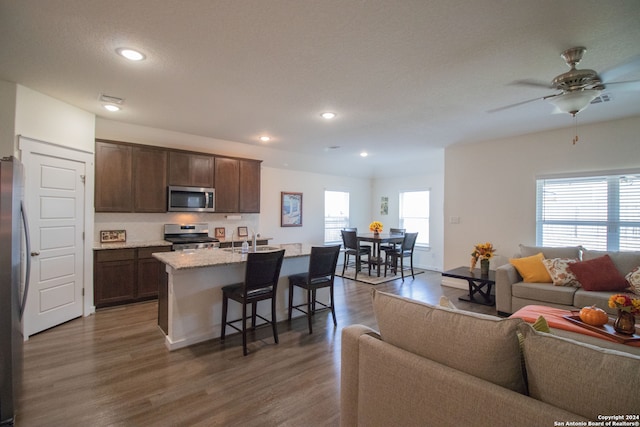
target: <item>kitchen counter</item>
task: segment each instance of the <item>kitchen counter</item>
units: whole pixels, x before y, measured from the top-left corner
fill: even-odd
[[[151,241],[131,241],[127,242],[107,243],[100,243],[98,242],[94,244],[93,250],[106,250],[117,249],[138,248],[143,247],[166,246],[170,246],[173,244],[164,240],[155,240]]]
[[[174,350],[220,337],[221,328],[222,287],[229,284],[243,282],[247,255],[223,249],[198,249],[200,250],[153,253],[154,257],[164,263],[168,277],[166,285],[159,290],[158,323],[165,334],[165,346],[170,350]],[[258,246],[258,251],[285,249],[285,256],[282,266],[276,294],[276,321],[286,320],[288,315],[288,275],[306,272],[308,268],[311,244],[297,244]],[[229,319],[241,318],[241,305],[230,301],[228,315]],[[267,302],[258,303],[258,313],[267,318],[271,316],[271,305]],[[318,289],[317,298],[328,303],[329,297],[329,289]],[[238,343],[238,351],[241,352],[240,340],[234,335],[228,335],[227,344]],[[295,293],[294,304],[300,304],[304,302],[303,292]],[[234,334],[233,329],[228,329],[229,334]],[[266,345],[258,341],[254,345]]]
[[[246,262],[246,254],[240,253],[240,248],[236,247],[232,253],[229,249],[216,248],[157,253],[153,254],[154,257],[169,266],[175,270],[179,270],[232,264]],[[285,249],[285,258],[308,256],[311,250],[311,245],[305,244],[282,244],[280,245],[269,245],[257,246],[257,251],[262,252],[272,250],[276,250]],[[250,253],[253,248],[249,248]]]

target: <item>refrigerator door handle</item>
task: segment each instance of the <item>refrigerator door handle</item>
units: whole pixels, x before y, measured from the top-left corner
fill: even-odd
[[[31,260],[31,256],[26,256],[25,285],[21,303],[19,309],[19,317],[21,321],[22,319],[26,305],[26,303],[29,287],[30,280]],[[26,253],[30,255],[31,249],[28,223],[25,206],[22,200],[20,206],[26,245]]]

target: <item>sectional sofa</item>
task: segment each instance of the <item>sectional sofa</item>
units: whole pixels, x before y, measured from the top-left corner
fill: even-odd
[[[601,421],[637,416],[640,404],[640,356],[614,351],[535,331],[531,326],[520,319],[504,319],[434,306],[373,290],[373,306],[380,332],[362,325],[351,325],[342,330],[341,393],[341,426],[493,426],[552,426],[570,422],[587,425],[588,420]]]
[[[625,279],[631,271],[640,266],[640,252],[610,252],[587,250],[580,246],[555,248],[549,247],[528,246],[520,245],[520,254],[513,258],[529,258],[542,253],[545,260],[561,259],[565,260],[588,261],[596,265],[606,255],[611,260],[616,269],[598,266],[592,271],[587,270],[586,280],[594,281],[593,286],[586,287],[574,281],[560,285],[550,282],[533,282],[525,280],[515,266],[510,263],[501,266],[496,269],[496,284],[495,288],[496,308],[499,315],[509,315],[527,305],[541,305],[572,310],[594,305],[614,315],[616,310],[608,307],[608,300],[611,295],[617,293],[626,293],[629,286]],[[623,279],[622,285],[615,286],[613,275],[618,284]],[[608,288],[617,288],[610,290],[600,290]]]

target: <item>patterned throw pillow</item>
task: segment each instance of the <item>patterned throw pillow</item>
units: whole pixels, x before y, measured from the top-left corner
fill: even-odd
[[[546,259],[542,260],[544,265],[552,279],[554,286],[568,286],[579,287],[581,286],[576,277],[575,274],[568,269],[569,265],[578,261],[577,259],[569,258],[555,258],[551,259]]]
[[[629,273],[625,276],[625,277],[628,282],[630,286],[630,290],[634,293],[638,295],[640,295],[640,266],[633,268],[633,270]]]

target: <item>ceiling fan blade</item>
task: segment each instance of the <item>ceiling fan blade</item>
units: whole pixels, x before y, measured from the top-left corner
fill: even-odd
[[[548,95],[543,97],[539,97],[523,101],[505,106],[490,110],[486,111],[489,113],[492,113],[512,108],[529,103],[540,100],[545,100],[560,95],[558,94],[551,94],[553,95]]]
[[[606,84],[611,84],[615,80],[632,72],[640,70],[640,54],[614,67],[604,71],[600,74],[601,80]]]
[[[611,91],[619,92],[620,91],[640,91],[640,80],[633,80],[635,81],[612,82],[606,83],[605,86],[606,90]]]
[[[511,85],[526,86],[532,87],[536,87],[548,89],[553,89],[553,88],[550,83],[535,80],[531,79],[525,79],[523,80],[517,80],[511,83]]]

